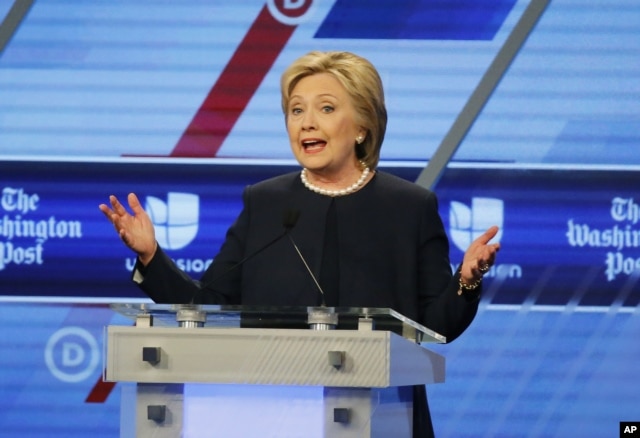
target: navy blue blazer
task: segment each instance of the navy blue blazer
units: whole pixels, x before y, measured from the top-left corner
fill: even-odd
[[[157,303],[189,303],[193,298],[196,303],[271,306],[314,306],[320,304],[320,293],[288,238],[283,238],[236,268],[230,269],[245,257],[257,251],[284,231],[283,215],[293,209],[301,213],[290,233],[313,272],[319,278],[328,208],[333,198],[337,212],[338,232],[339,300],[336,307],[366,307],[391,308],[411,319],[453,340],[469,326],[477,311],[478,295],[457,295],[459,274],[451,272],[448,240],[438,210],[437,198],[433,192],[388,173],[377,171],[369,183],[360,190],[347,196],[332,198],[314,193],[303,186],[298,172],[278,176],[247,187],[243,194],[244,206],[238,218],[229,229],[220,251],[200,281],[195,281],[178,269],[167,254],[161,248],[147,267],[142,269],[144,280],[139,285],[147,295]]]

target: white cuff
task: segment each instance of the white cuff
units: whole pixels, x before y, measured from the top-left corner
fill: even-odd
[[[134,273],[133,274],[133,278],[132,278],[135,283],[140,284],[144,281],[144,276],[140,271],[139,269],[135,269]]]

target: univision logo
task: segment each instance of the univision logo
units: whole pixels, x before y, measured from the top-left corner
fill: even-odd
[[[495,243],[500,242],[503,233],[504,211],[504,204],[502,200],[494,198],[474,197],[471,202],[471,207],[459,202],[453,201],[450,204],[449,218],[450,236],[452,241],[460,251],[465,252],[473,240],[480,236],[491,226],[496,225],[499,227],[499,232],[491,241]]]
[[[149,216],[154,226],[157,240],[159,245],[166,249],[175,250],[183,248],[189,244],[197,235],[199,224],[199,196],[194,194],[174,192],[168,192],[166,202],[156,197],[147,196],[145,202],[145,209]]]

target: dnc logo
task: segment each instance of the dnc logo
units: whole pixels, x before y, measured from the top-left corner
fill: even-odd
[[[188,245],[195,237],[198,231],[199,211],[199,197],[193,194],[173,192],[168,192],[166,204],[163,200],[148,195],[145,202],[145,209],[150,217],[155,229],[158,244],[164,248],[173,250],[180,249]]]
[[[504,212],[503,200],[492,198],[488,198],[474,197],[470,207],[462,203],[454,201],[450,202],[449,222],[451,239],[456,246],[460,251],[465,252],[471,242],[481,235],[491,226],[496,225],[500,228],[498,234],[494,237],[493,242],[500,242],[502,235],[502,231]]]

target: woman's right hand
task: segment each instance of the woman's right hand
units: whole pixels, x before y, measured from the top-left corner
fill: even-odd
[[[111,195],[109,199],[112,208],[105,204],[101,204],[99,208],[114,226],[122,241],[137,254],[141,263],[146,266],[154,256],[157,249],[157,244],[153,225],[148,215],[142,207],[137,197],[133,192],[128,195],[128,203],[134,215],[131,215],[115,196]]]

